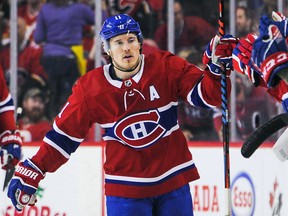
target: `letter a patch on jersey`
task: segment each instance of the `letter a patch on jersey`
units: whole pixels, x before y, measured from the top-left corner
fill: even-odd
[[[160,97],[154,86],[153,85],[149,87],[150,93],[150,101],[153,101],[155,99],[159,99]]]

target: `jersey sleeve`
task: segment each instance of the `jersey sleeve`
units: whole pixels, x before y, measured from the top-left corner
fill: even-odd
[[[280,80],[279,83],[279,84],[272,88],[267,89],[267,92],[275,99],[279,102],[281,102],[286,99],[288,98],[288,86],[285,82],[284,80]]]
[[[43,140],[42,144],[39,150],[32,160],[43,172],[53,172],[57,170],[61,165],[68,161],[72,153],[76,151],[76,150],[84,139],[89,130],[93,123],[91,119],[87,105],[85,101],[86,97],[83,90],[82,85],[79,83],[73,87],[73,92],[67,101],[62,110],[55,119],[53,125],[53,129],[47,133]]]
[[[1,65],[0,67],[0,123],[0,135],[3,131],[8,130],[15,130],[16,128],[16,126],[14,116],[14,111],[15,109],[12,97],[8,90],[4,76],[4,75]]]
[[[221,77],[213,74],[208,70],[203,70],[192,64],[183,63],[182,69],[179,78],[179,94],[182,99],[188,101],[191,105],[203,108],[214,108],[221,104]],[[229,97],[231,87],[231,83],[229,77],[227,77],[227,94]]]

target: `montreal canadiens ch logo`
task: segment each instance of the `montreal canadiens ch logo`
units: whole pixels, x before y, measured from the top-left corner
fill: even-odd
[[[115,135],[126,144],[134,148],[141,148],[146,147],[154,143],[163,136],[166,131],[159,123],[160,117],[159,113],[155,110],[151,110],[153,111],[144,112],[131,115],[123,119],[117,123],[114,129]]]

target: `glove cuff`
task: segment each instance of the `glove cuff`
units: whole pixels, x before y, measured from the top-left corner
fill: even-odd
[[[268,87],[271,87],[275,86],[275,74],[276,76],[278,72],[288,67],[288,53],[284,52],[276,52],[268,57],[268,58],[264,60],[261,66],[261,70],[263,74],[263,77]]]
[[[20,131],[18,130],[13,131],[9,130],[5,130],[0,136],[0,145],[4,146],[6,145],[13,144],[17,144],[21,146],[22,142],[21,136],[20,135]]]
[[[23,162],[26,163],[27,161],[28,165],[29,166],[38,171],[43,177],[44,178],[45,177],[45,173],[43,173],[41,169],[40,170],[36,164],[35,166],[35,163],[29,158],[28,158]]]
[[[17,176],[24,180],[26,183],[32,186],[37,190],[38,186],[38,184],[45,176],[41,170],[29,159],[27,159],[23,162],[19,163],[19,165],[15,171],[15,176]]]
[[[217,76],[221,76],[222,70],[220,66],[212,63],[208,63],[210,64],[207,64],[207,66],[210,72],[215,75]]]

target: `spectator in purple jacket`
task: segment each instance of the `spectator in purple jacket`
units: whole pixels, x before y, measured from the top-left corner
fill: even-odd
[[[71,92],[72,86],[80,75],[79,65],[77,63],[77,58],[83,58],[83,54],[81,51],[83,26],[94,24],[94,11],[86,4],[72,2],[68,0],[49,0],[49,2],[45,3],[40,10],[34,35],[35,42],[43,45],[43,53],[42,64],[48,76],[48,83],[51,93],[50,102],[49,104],[50,118],[54,118],[58,114]],[[74,52],[71,48],[76,46],[80,44],[80,52]]]

